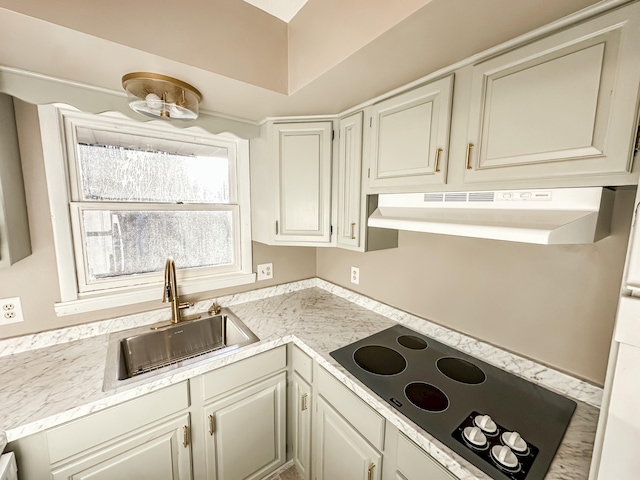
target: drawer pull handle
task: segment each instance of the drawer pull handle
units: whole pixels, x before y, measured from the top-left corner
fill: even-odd
[[[304,411],[308,409],[307,400],[308,394],[306,393],[302,395],[301,402],[301,410]]]
[[[212,414],[208,416],[209,424],[209,432],[211,436],[213,436],[215,429],[215,418]]]
[[[183,429],[183,445],[186,449],[188,447],[189,443],[189,430],[188,426],[184,426]]]
[[[443,151],[443,149],[442,148],[438,148],[436,152],[435,163],[435,169],[434,169],[436,173],[440,172],[439,163],[441,155]]]
[[[355,234],[355,229],[356,223],[351,223],[351,239],[354,240],[356,239]]]
[[[471,152],[474,146],[474,144],[473,143],[469,143],[467,146],[466,155],[466,169],[472,169],[471,162]]]
[[[373,471],[375,467],[375,463],[371,463],[368,468],[367,476],[367,480],[373,480]]]

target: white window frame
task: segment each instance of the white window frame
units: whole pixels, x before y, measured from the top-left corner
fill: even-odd
[[[116,280],[107,288],[96,289],[83,280],[78,271],[84,271],[83,264],[85,260],[82,240],[72,234],[74,230],[80,231],[79,216],[82,210],[95,206],[73,201],[79,197],[76,190],[78,183],[73,176],[77,174],[75,128],[80,127],[117,129],[129,134],[152,135],[184,142],[226,145],[235,155],[235,162],[230,154],[230,199],[235,201],[224,207],[234,212],[236,265],[213,269],[208,268],[178,269],[179,295],[192,294],[256,282],[252,267],[249,162],[249,141],[230,134],[214,135],[198,127],[180,129],[161,121],[136,122],[119,113],[87,114],[65,105],[38,105],[45,168],[50,205],[61,299],[54,307],[58,316],[88,312],[156,300],[160,302],[163,278],[162,272],[144,275],[145,284],[135,284],[134,280]],[[136,204],[101,202],[95,208],[135,209]],[[180,205],[180,209],[208,209],[200,204]],[[176,209],[170,204],[162,204],[161,210]]]

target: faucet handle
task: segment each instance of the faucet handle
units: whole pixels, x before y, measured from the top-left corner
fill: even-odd
[[[194,303],[187,302],[183,302],[178,304],[178,307],[180,310],[189,308],[194,306]]]
[[[208,312],[210,315],[219,315],[221,312],[221,308],[217,303],[215,300],[209,309]]]

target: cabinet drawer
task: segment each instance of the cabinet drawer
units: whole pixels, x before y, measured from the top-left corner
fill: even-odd
[[[318,392],[335,407],[345,419],[349,422],[375,447],[381,451],[383,450],[384,440],[385,419],[324,369],[320,368],[318,376]]]
[[[292,366],[294,371],[296,372],[309,383],[312,383],[312,370],[313,362],[310,356],[305,353],[297,346],[293,345],[292,348]]]
[[[53,464],[68,457],[110,440],[163,418],[174,413],[189,407],[189,397],[187,381],[141,397],[52,429],[46,433],[50,462]]]
[[[400,435],[398,440],[397,463],[397,468],[400,473],[409,480],[419,480],[423,479],[436,480],[455,480],[455,478],[443,468],[425,452],[404,436]]]
[[[259,379],[286,367],[287,363],[286,352],[286,346],[282,346],[275,349],[271,350],[203,375],[204,395],[204,399],[208,399],[216,396],[254,380]]]

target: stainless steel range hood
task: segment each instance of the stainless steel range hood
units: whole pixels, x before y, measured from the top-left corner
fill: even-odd
[[[378,207],[368,219],[368,226],[375,227],[490,239],[539,244],[589,244],[608,236],[614,197],[614,191],[600,187],[535,190],[513,190],[408,194],[379,194]]]

